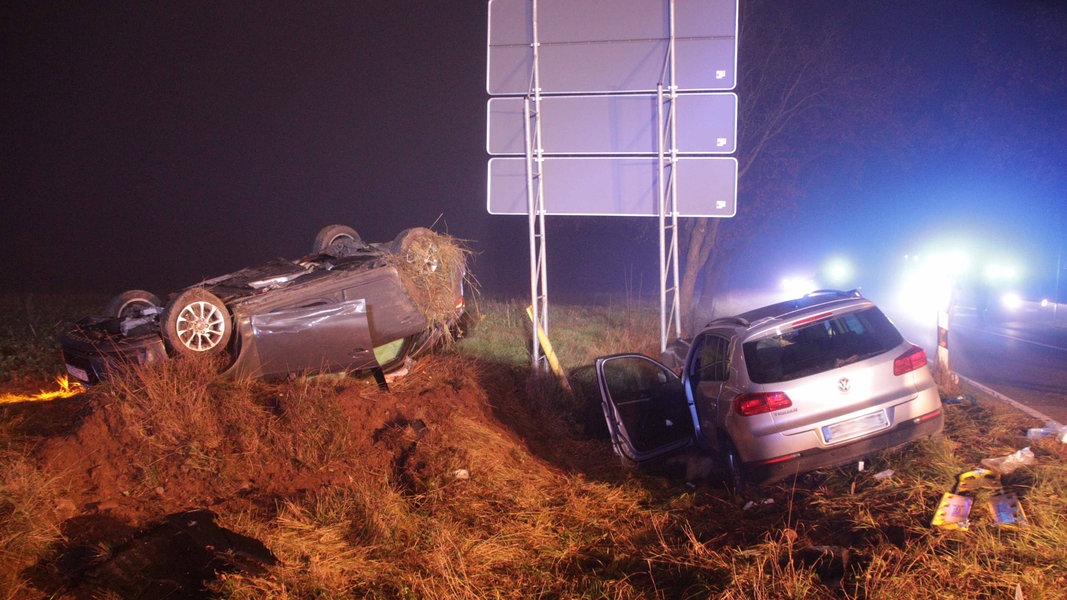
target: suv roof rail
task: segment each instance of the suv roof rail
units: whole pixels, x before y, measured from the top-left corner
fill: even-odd
[[[750,323],[748,320],[738,316],[730,316],[726,317],[722,317],[711,320],[704,326],[707,327],[717,324],[735,324],[744,327],[749,327]]]
[[[833,295],[844,298],[852,297],[853,298],[861,298],[860,288],[854,288],[846,291],[833,289],[819,289],[804,295],[807,297],[822,295]]]

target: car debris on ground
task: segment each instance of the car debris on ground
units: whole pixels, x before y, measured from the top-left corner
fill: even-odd
[[[1047,421],[1044,427],[1038,428],[1032,428],[1028,429],[1027,434],[1028,439],[1035,440],[1051,437],[1055,438],[1062,443],[1067,443],[1067,426],[1054,421]]]
[[[1036,458],[1031,448],[1028,446],[1008,455],[999,457],[982,459],[981,464],[986,467],[995,471],[1000,474],[1009,474],[1021,467],[1031,465],[1035,462]]]
[[[1029,446],[1005,456],[983,459],[981,467],[959,474],[954,491],[943,493],[930,525],[943,529],[966,531],[971,527],[970,511],[979,499],[987,507],[991,520],[990,524],[1003,527],[1029,527],[1023,506],[1015,493],[1004,489],[1001,477],[1036,462],[1035,456]]]

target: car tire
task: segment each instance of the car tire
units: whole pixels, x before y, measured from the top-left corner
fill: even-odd
[[[423,227],[416,227],[403,230],[396,236],[390,246],[390,251],[403,260],[410,263],[421,262],[422,264],[416,265],[416,271],[424,270],[428,273],[436,271],[440,265],[441,261],[440,253],[436,240],[436,234],[430,229]]]
[[[171,352],[178,355],[204,355],[220,353],[226,348],[232,336],[232,321],[228,310],[225,305],[217,296],[202,288],[191,288],[182,292],[168,305],[163,315],[162,326],[163,338]]]
[[[324,254],[338,258],[351,255],[366,245],[356,231],[352,228],[344,225],[334,224],[322,228],[316,236],[312,249],[312,253]]]
[[[150,292],[142,290],[129,290],[111,298],[104,306],[104,316],[111,318],[121,318],[138,316],[134,311],[152,307],[157,307],[163,305],[158,297]]]
[[[723,466],[726,483],[729,489],[736,494],[740,494],[745,491],[746,484],[740,455],[735,445],[732,441],[726,434],[722,434],[720,444],[720,455]]]

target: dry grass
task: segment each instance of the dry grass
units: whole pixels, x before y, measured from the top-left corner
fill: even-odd
[[[567,397],[553,381],[530,376],[525,361],[530,326],[522,303],[482,303],[483,320],[452,356],[424,358],[386,394],[365,381],[307,377],[277,384],[217,381],[211,363],[180,360],[132,372],[95,391],[92,423],[105,424],[117,447],[130,451],[113,467],[138,484],[128,498],[161,511],[209,505],[225,527],[261,540],[280,561],[262,574],[228,573],[210,585],[223,598],[809,598],[814,599],[1011,598],[1018,588],[1027,600],[1062,598],[1067,582],[1067,448],[1051,438],[1033,443],[1037,463],[1003,477],[1004,486],[1019,496],[1031,524],[1025,528],[998,527],[976,502],[969,531],[943,531],[929,525],[940,495],[983,458],[1007,454],[1029,443],[1021,434],[1039,424],[990,400],[946,405],[946,437],[883,453],[867,462],[865,471],[829,470],[765,488],[756,496],[734,497],[714,478],[689,487],[669,464],[656,471],[625,471],[617,465],[605,440],[588,437],[578,425],[586,419],[582,402]],[[68,474],[43,469],[32,444],[22,443],[16,429],[0,427],[0,584],[4,598],[35,597],[24,572],[63,539],[60,526],[66,516],[55,501],[68,495]],[[636,349],[655,354],[659,320],[654,308],[622,303],[600,307],[553,308],[551,338],[568,372],[578,380],[595,355]],[[307,480],[269,492],[266,481],[287,477]],[[891,468],[891,478],[874,477]]]
[[[227,575],[221,578],[215,586],[221,595],[232,598],[304,598],[345,596],[354,590],[354,582],[399,577],[403,575],[394,564],[376,558],[378,544],[405,535],[403,523],[389,512],[402,504],[389,496],[389,486],[376,486],[369,488],[345,488],[320,492],[300,499],[283,501],[274,517],[266,521],[251,513],[226,514],[230,526],[266,541],[281,563],[268,576],[256,577]],[[384,492],[387,497],[377,497]]]
[[[172,483],[175,474],[196,474],[215,483],[218,493],[230,493],[248,484],[251,474],[269,471],[273,462],[303,471],[330,469],[354,459],[356,433],[335,399],[347,386],[364,384],[362,380],[332,377],[301,377],[278,385],[249,380],[219,380],[220,363],[212,357],[184,357],[129,370],[110,379],[98,388],[98,415],[121,448],[132,454],[129,459],[138,474],[139,494],[148,494]]]
[[[465,284],[468,295],[473,296],[476,291],[475,283],[468,270],[470,251],[460,239],[424,228],[413,228],[401,233],[393,243],[393,251],[386,255],[387,264],[396,268],[401,277],[408,295],[427,320],[431,345],[440,342],[449,343],[453,342],[453,329],[459,290]]]
[[[569,370],[577,369],[591,364],[596,357],[617,352],[640,352],[655,356],[659,349],[659,306],[648,303],[624,299],[616,300],[610,298],[601,306],[567,305],[552,305],[549,311],[549,337],[561,363]],[[527,301],[499,301],[483,300],[476,335],[460,342],[465,352],[493,360],[529,364],[531,324],[526,311]]]
[[[210,357],[184,357],[179,359],[131,369],[108,380],[98,391],[100,395],[98,413],[117,443],[133,452],[129,458],[139,471],[140,494],[148,493],[168,483],[172,471],[222,475],[220,480],[233,481],[247,464],[241,457],[253,457],[267,441],[266,411],[253,400],[251,384],[217,382],[218,363]]]
[[[64,518],[71,516],[67,507],[57,502],[64,498],[64,483],[62,475],[42,473],[31,457],[21,453],[5,450],[0,453],[0,470],[3,474],[0,484],[0,571],[0,598],[11,599],[33,597],[32,588],[24,578],[21,571],[30,567],[54,545],[63,538],[59,525]]]

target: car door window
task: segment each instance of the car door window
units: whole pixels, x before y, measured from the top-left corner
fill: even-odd
[[[693,429],[683,388],[677,375],[651,359],[638,355],[616,355],[597,359],[596,366],[608,426],[618,451],[631,460],[640,461],[688,443],[693,433]]]
[[[705,334],[697,339],[693,353],[693,360],[690,366],[689,376],[694,383],[710,382],[718,384],[727,380],[729,376],[729,339],[716,334]]]
[[[692,390],[695,412],[694,418],[699,422],[700,430],[709,430],[714,427],[714,420],[719,411],[718,402],[724,383],[729,378],[730,368],[729,353],[730,347],[729,338],[716,334],[706,333],[694,341],[688,375]]]

